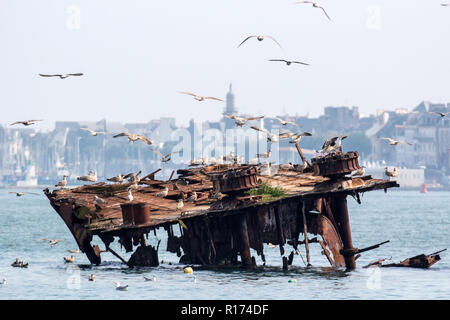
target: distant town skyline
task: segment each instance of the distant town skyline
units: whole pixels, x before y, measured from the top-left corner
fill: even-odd
[[[159,2],[129,2],[125,7],[121,1],[77,1],[37,2],[19,0],[0,2],[0,36],[3,42],[0,58],[4,67],[0,75],[2,119],[2,126],[23,119],[45,119],[40,126],[51,130],[55,121],[69,120],[76,121],[105,118],[109,121],[137,122],[164,117],[175,117],[178,125],[186,126],[190,119],[218,121],[225,103],[214,101],[199,102],[177,92],[187,91],[224,98],[229,84],[233,83],[237,107],[241,113],[272,116],[287,113],[317,117],[326,106],[357,106],[363,114],[374,114],[379,109],[410,108],[425,100],[440,104],[450,100],[447,80],[450,73],[448,61],[450,24],[450,10],[436,1],[379,1],[365,0],[321,1],[332,20],[328,20],[320,11],[308,6],[294,5],[292,1],[261,0],[214,2],[208,0]],[[284,49],[269,41],[249,41],[237,49],[241,41],[251,34],[266,34],[274,36]],[[83,72],[83,77],[63,79],[38,77],[39,73],[66,73]],[[267,61],[279,57],[307,62],[309,66],[276,63]]]

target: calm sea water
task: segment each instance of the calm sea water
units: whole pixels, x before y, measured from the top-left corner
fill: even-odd
[[[75,241],[63,222],[52,208],[45,196],[27,195],[20,197],[7,193],[14,190],[0,189],[0,280],[5,278],[8,282],[0,287],[0,299],[450,299],[450,252],[441,253],[442,260],[427,270],[407,268],[361,268],[366,264],[380,258],[392,258],[393,263],[421,253],[429,254],[444,248],[450,248],[449,236],[450,226],[450,192],[430,192],[424,195],[416,191],[378,191],[365,194],[360,206],[350,196],[348,199],[354,246],[361,248],[387,240],[391,242],[377,249],[364,253],[357,261],[357,271],[347,272],[330,268],[317,243],[311,244],[311,261],[314,267],[306,270],[300,256],[295,256],[293,265],[289,271],[283,272],[278,248],[265,248],[267,267],[254,271],[196,268],[193,275],[184,274],[183,267],[175,254],[165,252],[165,232],[156,233],[161,240],[159,258],[164,261],[159,267],[127,269],[110,253],[102,253],[103,264],[99,266],[91,266],[83,254],[77,254],[73,265],[64,263],[63,256],[71,256],[67,250],[77,248]],[[14,268],[10,266],[16,257],[29,263],[28,269]],[[53,247],[39,238],[63,239],[64,241]],[[129,291],[116,291],[114,281],[129,285]],[[153,277],[157,278],[157,282],[145,282],[142,276]],[[122,253],[125,258],[129,257],[115,242],[113,248]],[[96,275],[96,282],[88,282],[88,276],[92,273]],[[153,244],[157,241],[151,233],[149,238]],[[94,238],[94,242],[104,247],[99,239]],[[28,191],[42,193],[41,189]],[[261,265],[261,260],[257,256],[257,263]]]

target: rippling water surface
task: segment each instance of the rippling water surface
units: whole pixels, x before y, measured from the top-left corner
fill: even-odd
[[[427,270],[407,268],[361,268],[366,264],[380,258],[391,258],[394,263],[421,253],[427,254],[449,247],[450,215],[450,192],[431,192],[423,195],[417,191],[378,191],[366,193],[362,198],[362,205],[358,205],[352,198],[348,199],[354,246],[361,248],[387,240],[391,242],[377,249],[364,253],[357,261],[357,270],[350,273],[330,268],[326,259],[320,252],[320,246],[314,243],[310,245],[313,268],[305,269],[300,256],[295,256],[293,265],[287,273],[281,270],[281,259],[278,248],[265,248],[267,267],[252,271],[244,271],[236,269],[216,269],[195,267],[194,275],[186,275],[175,254],[165,252],[166,236],[164,232],[156,232],[161,241],[159,257],[163,262],[159,267],[127,269],[110,253],[102,253],[103,264],[99,266],[92,266],[83,254],[75,254],[75,264],[65,264],[62,257],[71,255],[67,250],[77,248],[75,241],[63,222],[52,208],[45,196],[26,195],[20,198],[8,193],[8,189],[0,189],[0,279],[6,279],[7,283],[0,286],[0,299],[450,299],[450,260],[449,251],[441,253],[442,260]],[[27,261],[30,267],[24,269],[10,267],[15,258]],[[39,238],[63,239],[64,241],[53,247]],[[114,281],[129,285],[129,291],[116,291]],[[127,259],[130,254],[125,254],[115,242],[112,247]],[[156,276],[157,282],[144,281],[143,276],[151,277]],[[89,282],[88,278],[91,273],[95,274],[96,282]],[[151,244],[157,243],[153,234],[148,234]],[[94,242],[103,245],[97,237]],[[29,191],[42,193],[41,189]],[[291,250],[285,246],[287,255]],[[258,256],[257,263],[262,263]]]

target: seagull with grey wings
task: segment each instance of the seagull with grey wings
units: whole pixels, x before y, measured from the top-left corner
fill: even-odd
[[[323,7],[318,4],[317,2],[309,1],[298,1],[300,2],[296,2],[296,4],[311,4],[314,8],[318,8],[321,9],[328,19],[331,21],[331,19]]]
[[[308,65],[310,64],[298,61],[287,60],[283,59],[270,59],[267,61],[276,62],[282,62],[286,63],[287,66],[289,66],[294,63],[294,64],[298,64],[310,66]]]
[[[107,178],[108,181],[113,182],[117,182],[121,184],[124,180],[124,176],[120,173],[115,176],[111,178]]]
[[[12,126],[17,124],[21,124],[25,126],[29,126],[34,124],[39,121],[44,121],[42,120],[27,120],[23,121],[17,121],[9,125]]]
[[[300,132],[302,133],[293,134],[295,135],[291,136],[292,141],[288,142],[291,143],[296,143],[301,142],[299,141],[303,138],[301,137],[308,136],[312,136],[312,134],[308,132]]]
[[[346,139],[348,137],[345,135],[340,135],[342,136],[334,137],[325,141],[322,147],[322,150],[316,152],[320,153],[324,153],[327,154],[332,152],[341,151],[342,151],[342,140]]]
[[[288,125],[289,124],[296,126],[300,126],[297,123],[289,121],[287,121],[277,117],[270,117],[273,119],[277,120],[284,126]]]
[[[165,163],[171,160],[171,157],[169,157],[173,154],[180,153],[182,152],[182,150],[176,151],[171,152],[165,155],[164,155],[159,151],[155,149],[153,149],[151,150],[159,155],[160,155],[161,159],[162,162]]]
[[[249,36],[241,42],[238,46],[238,48],[244,43],[248,40],[252,38],[256,38],[258,41],[262,41],[266,38],[268,38],[272,40],[281,48],[282,48],[278,41],[273,37],[268,35],[252,35],[250,36]]]
[[[247,121],[256,120],[264,118],[264,116],[250,117],[246,118],[240,117],[233,115],[222,114],[227,118],[235,120],[235,124],[240,127],[242,127]]]
[[[134,142],[140,140],[149,145],[153,144],[151,143],[153,142],[143,135],[126,132],[122,132],[113,136],[113,138],[122,137],[122,136],[127,137],[130,142]]]
[[[67,74],[38,74],[42,77],[59,77],[61,79],[65,79],[71,76],[81,76],[84,74],[82,73],[71,73]]]
[[[203,96],[190,92],[180,92],[180,93],[193,96],[195,100],[199,101],[203,101],[209,99],[209,100],[224,101],[220,99],[215,97],[209,96]]]
[[[270,132],[266,129],[262,129],[258,127],[254,126],[251,126],[252,129],[265,133],[267,136],[267,141],[270,142],[275,143],[279,142],[279,140],[287,139],[295,135],[294,133],[288,132],[283,133],[279,134],[274,134]]]

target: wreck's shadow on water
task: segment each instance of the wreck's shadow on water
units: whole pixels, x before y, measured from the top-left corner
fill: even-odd
[[[0,287],[0,299],[231,299],[235,300],[252,299],[450,299],[450,259],[447,251],[441,254],[442,260],[428,269],[396,268],[362,268],[367,264],[379,259],[392,257],[392,262],[399,262],[404,259],[422,253],[428,254],[450,246],[448,236],[450,224],[450,192],[430,192],[424,196],[417,191],[374,192],[365,194],[361,206],[350,198],[348,202],[354,245],[361,248],[387,240],[391,241],[377,249],[363,253],[357,261],[357,269],[351,272],[330,267],[318,244],[310,244],[312,268],[306,268],[300,257],[296,255],[288,271],[283,271],[279,248],[264,247],[266,266],[262,267],[262,259],[253,252],[258,268],[252,269],[223,267],[193,266],[194,274],[184,274],[183,269],[186,265],[180,263],[176,254],[165,252],[166,242],[164,231],[157,234],[161,241],[158,259],[163,262],[157,267],[142,267],[128,268],[110,253],[103,253],[101,266],[91,265],[83,253],[75,254],[75,264],[64,263],[63,257],[72,255],[67,251],[78,247],[64,223],[49,205],[45,197],[11,197],[6,190],[0,190],[0,201],[2,203],[0,233],[0,279],[6,278],[7,284]],[[29,262],[28,268],[14,268],[10,265],[17,258]],[[51,238],[65,240],[53,247],[39,238]],[[114,281],[129,285],[129,291],[116,291]],[[115,241],[114,249],[127,260],[128,256]],[[96,276],[94,282],[87,280],[92,273]],[[151,279],[155,276],[157,281],[145,281],[144,276]],[[287,256],[293,248],[285,246]],[[148,240],[155,241],[154,237]]]

